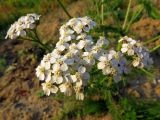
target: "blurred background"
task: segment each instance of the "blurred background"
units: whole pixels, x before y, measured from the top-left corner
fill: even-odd
[[[42,50],[35,45],[27,41],[9,40],[4,39],[7,31],[12,23],[14,23],[20,16],[24,16],[28,13],[36,13],[42,15],[38,29],[38,34],[44,43],[53,45],[57,42],[59,35],[59,29],[61,25],[69,19],[56,0],[0,0],[0,120],[66,120],[112,120],[113,116],[108,111],[107,104],[98,95],[92,97],[92,101],[88,100],[83,102],[74,100],[74,97],[55,96],[45,97],[42,91],[39,82],[35,76],[35,69],[43,56],[46,52]],[[101,19],[101,0],[61,0],[72,17],[76,17],[89,16],[94,19],[97,23],[102,25],[97,27],[95,31],[105,31],[105,36],[113,41],[113,47],[114,45],[114,40],[124,35],[132,36],[136,39],[143,41],[155,38],[157,40],[146,46],[152,48],[160,44],[160,0],[132,0],[130,15],[128,19],[131,21],[127,26],[127,30],[123,30],[121,26],[124,21],[129,0],[103,0],[104,8],[104,18],[103,25]],[[133,120],[137,119],[146,120],[160,120],[160,105],[159,101],[160,95],[160,77],[159,79],[160,71],[160,50],[156,50],[152,55],[155,64],[153,69],[156,76],[156,80],[151,82],[146,81],[146,80],[139,85],[135,84],[135,82],[131,82],[126,92],[131,94],[139,103],[132,102],[133,107],[128,105],[126,101],[122,101],[122,105],[124,105],[123,112],[128,112],[128,116],[137,116],[137,118],[132,117],[132,119],[130,117],[126,120]],[[143,81],[142,75],[138,76],[133,76],[133,80]],[[143,100],[141,101],[137,100],[137,98]],[[116,116],[117,113],[112,113]]]

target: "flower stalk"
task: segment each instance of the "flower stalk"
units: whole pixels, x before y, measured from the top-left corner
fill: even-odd
[[[131,5],[131,0],[130,0],[128,5],[127,12],[126,13],[124,22],[122,28],[124,30],[126,26],[128,19],[129,14]]]
[[[152,78],[154,78],[154,76],[149,72],[145,69],[143,68],[139,69],[142,71],[147,75]]]
[[[160,45],[159,45],[155,47],[150,50],[150,54],[151,53],[155,51],[160,48]]]
[[[143,43],[143,45],[146,45],[155,41],[160,38],[160,35],[157,36],[151,39],[146,41],[146,42]]]
[[[62,0],[57,0],[58,3],[63,10],[69,18],[73,18],[72,17],[67,10],[61,1]]]

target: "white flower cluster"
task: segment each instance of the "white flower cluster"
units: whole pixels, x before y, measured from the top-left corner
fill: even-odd
[[[22,36],[20,37],[26,36],[26,29],[34,29],[36,26],[37,21],[39,21],[40,15],[38,15],[34,13],[32,14],[27,14],[26,16],[22,16],[22,17],[17,20],[19,21],[17,21],[11,25],[11,27],[9,29],[5,38],[8,39],[6,38],[14,39],[20,36]]]
[[[124,55],[125,53],[133,58],[132,63],[134,67],[147,67],[152,63],[152,59],[149,57],[149,53],[146,48],[142,47],[141,44],[132,39],[133,38],[123,37],[120,41],[122,44],[121,52],[117,52],[114,50],[110,50],[108,51],[102,48],[104,45],[108,45],[109,42],[103,37],[100,37],[98,41],[95,43],[92,37],[87,33],[97,24],[88,17],[84,17],[82,18],[73,18],[70,20],[60,28],[60,36],[59,40],[56,44],[55,49],[50,53],[44,56],[40,64],[36,69],[36,74],[39,79],[43,81],[42,86],[45,94],[49,96],[52,93],[56,93],[59,91],[69,96],[75,93],[77,99],[82,100],[84,99],[84,95],[83,91],[87,83],[90,78],[89,72],[92,66],[96,64],[98,69],[102,70],[103,74],[110,76],[117,82],[121,80],[121,75],[129,73],[129,62]]]
[[[91,36],[86,33],[95,26],[95,22],[93,21],[88,17],[85,17],[81,18],[74,18],[72,19],[60,28],[60,38],[56,45],[55,49],[50,53],[44,56],[44,57],[40,64],[37,68],[36,70],[36,74],[39,79],[43,81],[42,86],[45,94],[49,96],[52,93],[56,93],[59,91],[69,96],[73,93],[75,93],[77,99],[82,100],[84,99],[83,89],[87,84],[87,82],[90,78],[89,71],[91,66],[95,64],[95,62],[104,51],[101,47],[105,44],[108,44],[107,40],[103,37],[100,37],[100,38],[95,45],[94,43]]]
[[[110,50],[109,53],[103,55],[99,57],[99,61],[97,65],[98,69],[102,69],[103,74],[106,75],[111,75],[115,81],[116,82],[120,81],[121,79],[121,77],[123,73],[126,74],[130,71],[128,70],[127,65],[127,61],[121,52],[117,52],[113,50]]]
[[[150,59],[149,52],[147,49],[148,48],[143,47],[141,43],[136,41],[136,40],[133,39],[126,36],[124,37],[120,40],[118,41],[121,42],[122,42],[122,46],[121,51],[122,53],[126,53],[128,56],[132,56],[133,60],[132,63],[134,67],[142,68],[146,67],[146,68],[151,66],[153,63],[153,61],[151,57]]]

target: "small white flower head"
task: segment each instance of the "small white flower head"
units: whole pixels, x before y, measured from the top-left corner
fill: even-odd
[[[32,14],[27,14],[26,16],[22,16],[22,17],[17,20],[19,21],[17,21],[11,25],[11,26],[8,31],[6,36],[5,39],[9,38],[12,39],[16,39],[18,37],[22,37],[26,36],[26,29],[34,29],[36,27],[37,23],[38,20],[39,22],[40,15],[38,15],[34,13]]]
[[[99,57],[98,61],[99,59],[99,61],[97,65],[97,68],[102,70],[103,74],[106,75],[112,75],[114,80],[115,80],[115,82],[119,81],[121,77],[121,76],[123,73],[127,74],[128,72],[126,60],[123,56],[123,54],[119,52],[113,51],[115,50],[110,50],[108,54],[105,54]]]
[[[44,83],[42,83],[42,87],[45,94],[48,96],[52,93],[57,93],[58,91],[58,87],[54,85],[53,85],[52,81],[48,81]]]
[[[66,23],[66,25],[71,27],[77,34],[80,34],[84,32],[89,32],[92,28],[93,30],[94,25],[95,27],[96,25],[97,24],[88,17],[84,17],[82,18],[73,18],[70,20],[68,20],[70,21]]]
[[[153,62],[149,55],[149,51],[144,47],[142,45],[140,42],[138,42],[135,40],[126,36],[124,37],[118,41],[122,42],[122,47],[121,49],[122,53],[127,53],[128,56],[132,56],[133,58],[133,59],[132,63],[133,67],[142,68],[146,67],[146,68],[151,66],[153,63]]]

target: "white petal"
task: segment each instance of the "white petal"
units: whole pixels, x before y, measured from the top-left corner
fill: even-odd
[[[84,94],[82,93],[76,93],[76,99],[79,100],[84,100]]]
[[[66,84],[61,84],[59,87],[61,92],[66,92],[67,89]]]
[[[50,94],[50,90],[46,88],[45,90],[44,88],[44,92],[48,97]]]
[[[65,46],[61,45],[57,47],[58,50],[63,51],[65,50]]]
[[[64,77],[60,76],[56,78],[56,82],[57,84],[61,84],[63,82],[63,78]]]
[[[50,90],[52,93],[57,93],[58,91],[58,86],[57,88],[54,84]]]
[[[98,69],[104,69],[105,67],[105,63],[103,62],[99,62],[97,65]]]
[[[83,49],[86,43],[84,40],[81,40],[77,45],[78,49]]]
[[[86,68],[82,66],[81,65],[78,69],[78,72],[82,73],[82,74],[86,72]]]
[[[68,65],[65,63],[61,65],[61,70],[63,71],[67,71],[68,69]]]
[[[128,52],[129,57],[130,56],[134,55],[134,50],[133,49],[129,49]]]
[[[44,80],[45,79],[45,75],[44,74],[40,74],[39,78],[40,80]]]
[[[50,63],[52,64],[56,62],[56,59],[53,55],[50,59]]]
[[[134,62],[132,63],[134,67],[140,66],[138,65],[140,64],[139,61],[135,60],[136,61],[132,61]]]
[[[125,43],[121,45],[123,46],[121,47],[125,47],[125,48],[129,46],[130,45]]]
[[[73,83],[77,81],[77,79],[76,75],[72,75],[70,76]]]
[[[51,81],[51,74],[48,74],[45,80],[47,82]]]
[[[60,69],[60,65],[57,63],[53,65],[53,72],[55,72],[55,71]]]
[[[50,69],[50,64],[51,66],[50,62],[46,62],[45,65],[45,69],[48,70]]]
[[[99,59],[99,61],[106,61],[107,60],[106,56],[100,56]]]
[[[128,48],[127,47],[123,47],[122,49],[121,47],[121,52],[123,53],[127,52]]]
[[[84,52],[82,56],[88,56],[89,54],[89,52]]]

